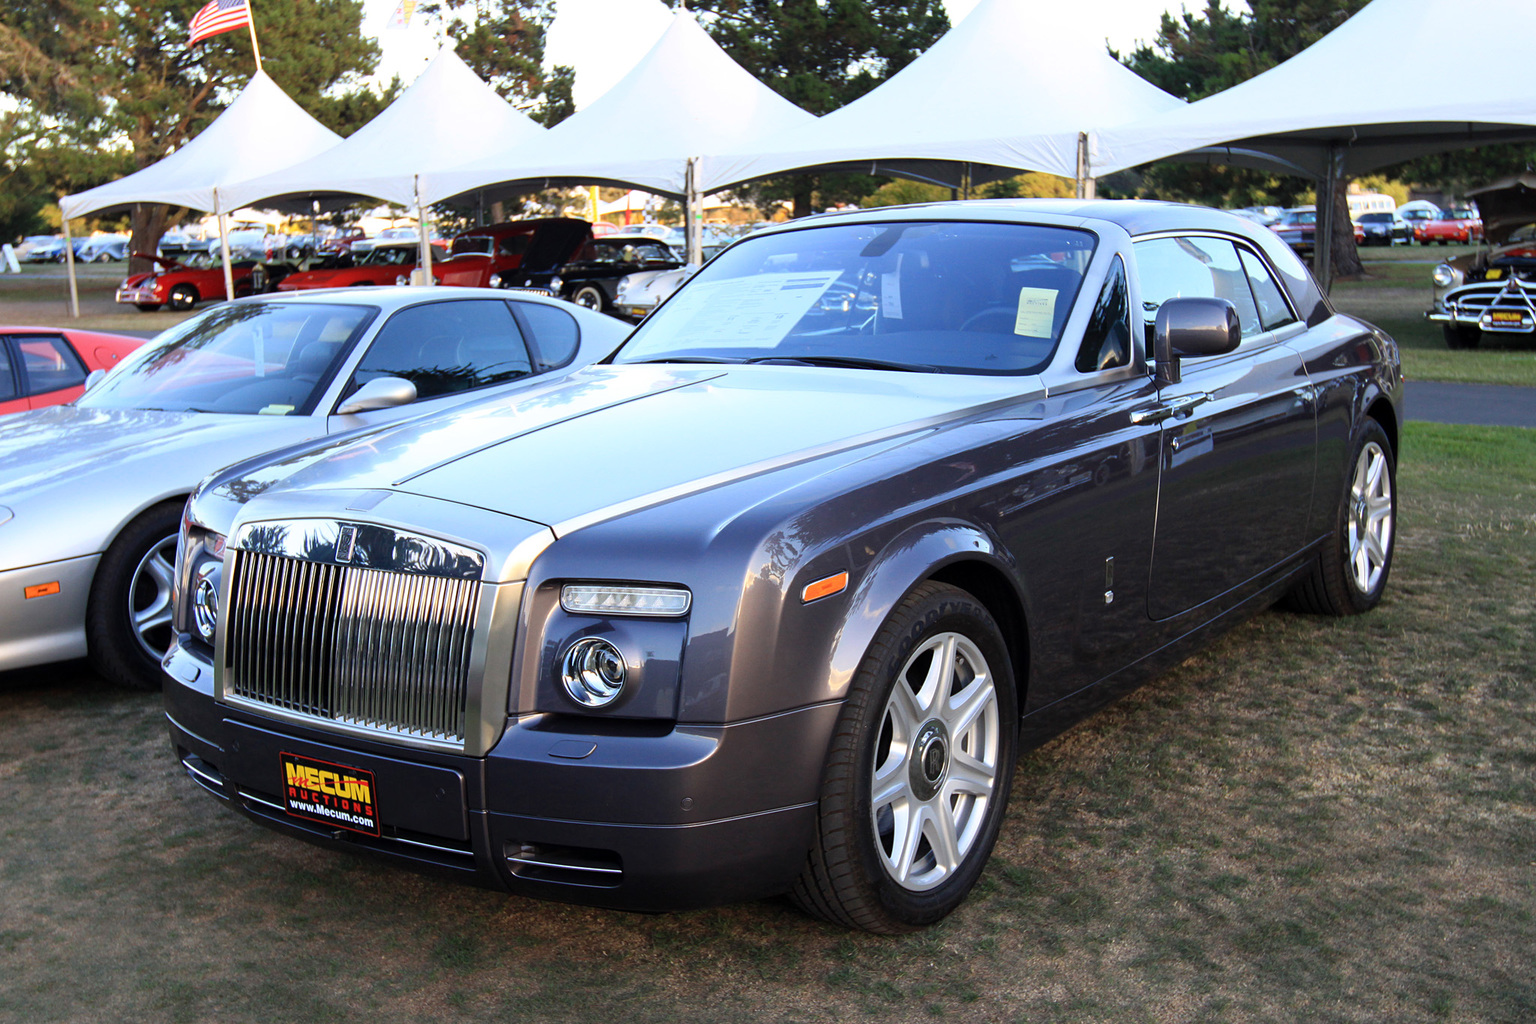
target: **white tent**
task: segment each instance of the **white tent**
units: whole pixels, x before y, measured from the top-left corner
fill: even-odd
[[[1334,31],[1285,63],[1219,94],[1167,114],[1105,130],[1097,139],[1096,169],[1104,173],[1173,156],[1272,168],[1274,158],[1328,183],[1420,155],[1496,142],[1536,139],[1536,80],[1530,71],[1529,46],[1536,33],[1536,4],[1529,0],[1375,0]],[[1475,40],[1469,66],[1453,67],[1442,60],[1452,30],[1458,39]],[[1321,278],[1326,279],[1327,245],[1318,245]],[[1321,213],[1328,220],[1333,205],[1324,203]]]
[[[67,236],[69,219],[139,203],[161,203],[212,212],[221,217],[243,204],[227,202],[219,190],[241,179],[282,168],[334,146],[341,139],[296,105],[266,73],[258,70],[236,99],[198,135],[160,161],[126,177],[59,200]],[[71,258],[70,271],[72,308],[78,317],[78,302]],[[224,254],[227,290],[232,294],[226,242]]]
[[[956,187],[1035,170],[1082,178],[1079,147],[1081,134],[1110,125],[1136,121],[1183,106],[1183,102],[1153,86],[1109,56],[1087,10],[1034,0],[982,0],[972,12],[911,64],[861,98],[820,118],[814,125],[779,135],[759,148],[712,149],[705,192],[800,168],[836,169],[897,175]]]
[[[443,47],[413,84],[367,124],[328,150],[275,172],[237,182],[220,192],[230,204],[242,206],[282,198],[284,205],[347,202],[364,195],[402,206],[416,206],[422,233],[422,266],[431,268],[424,207],[443,198],[419,187],[434,172],[455,167],[494,151],[503,151],[529,145],[546,131],[504,100],[449,48]]]
[[[508,146],[491,155],[447,171],[421,175],[423,191],[439,199],[484,188],[487,195],[508,195],[542,185],[605,184],[636,187],[653,193],[683,198],[692,212],[701,177],[696,164],[710,152],[753,148],[761,138],[815,122],[813,117],[773,92],[732,60],[686,11],[680,11],[656,45],[621,81],[590,106],[557,125],[535,143]]]

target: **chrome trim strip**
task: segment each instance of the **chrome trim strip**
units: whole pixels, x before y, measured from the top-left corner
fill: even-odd
[[[466,850],[410,839],[397,835],[375,837],[384,841],[404,844],[473,859],[474,855],[473,850]]]
[[[285,815],[288,813],[286,808],[282,805],[260,797],[246,790],[237,787],[237,793],[243,799],[262,806],[281,812]]]
[[[223,780],[208,773],[190,764],[187,758],[182,758],[181,763],[185,770],[197,781],[221,797],[225,795],[223,791]]]
[[[622,876],[622,869],[565,863],[557,861],[518,856],[510,856],[506,859],[512,864],[529,866],[576,872],[583,872],[613,876]]]

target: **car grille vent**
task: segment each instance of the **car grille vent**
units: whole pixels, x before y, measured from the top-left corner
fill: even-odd
[[[363,731],[462,745],[465,735],[467,685],[480,583],[476,581],[327,564],[234,549],[225,653],[226,695],[296,715]]]
[[[619,855],[613,851],[513,841],[505,842],[504,851],[509,871],[518,878],[534,881],[607,888],[618,887],[623,881],[623,872]]]

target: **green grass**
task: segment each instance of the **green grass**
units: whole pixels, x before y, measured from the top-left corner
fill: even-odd
[[[173,764],[157,698],[109,689],[77,665],[0,675],[0,1021],[147,1020],[244,1022],[349,1020],[603,1022],[913,1021],[1088,1022],[1515,1022],[1536,1019],[1536,871],[1536,431],[1410,424],[1404,429],[1399,544],[1386,599],[1372,614],[1338,621],[1277,611],[1260,614],[1129,697],[1021,759],[997,851],[971,900],[946,922],[897,940],[849,933],[809,920],[777,900],[658,917],[586,909],[470,889],[278,837],[221,807]]]

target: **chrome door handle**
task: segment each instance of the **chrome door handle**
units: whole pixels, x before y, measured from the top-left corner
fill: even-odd
[[[1163,405],[1131,412],[1131,421],[1133,425],[1159,423],[1170,418],[1187,415],[1200,405],[1211,400],[1213,396],[1208,393],[1193,393],[1173,399]]]

